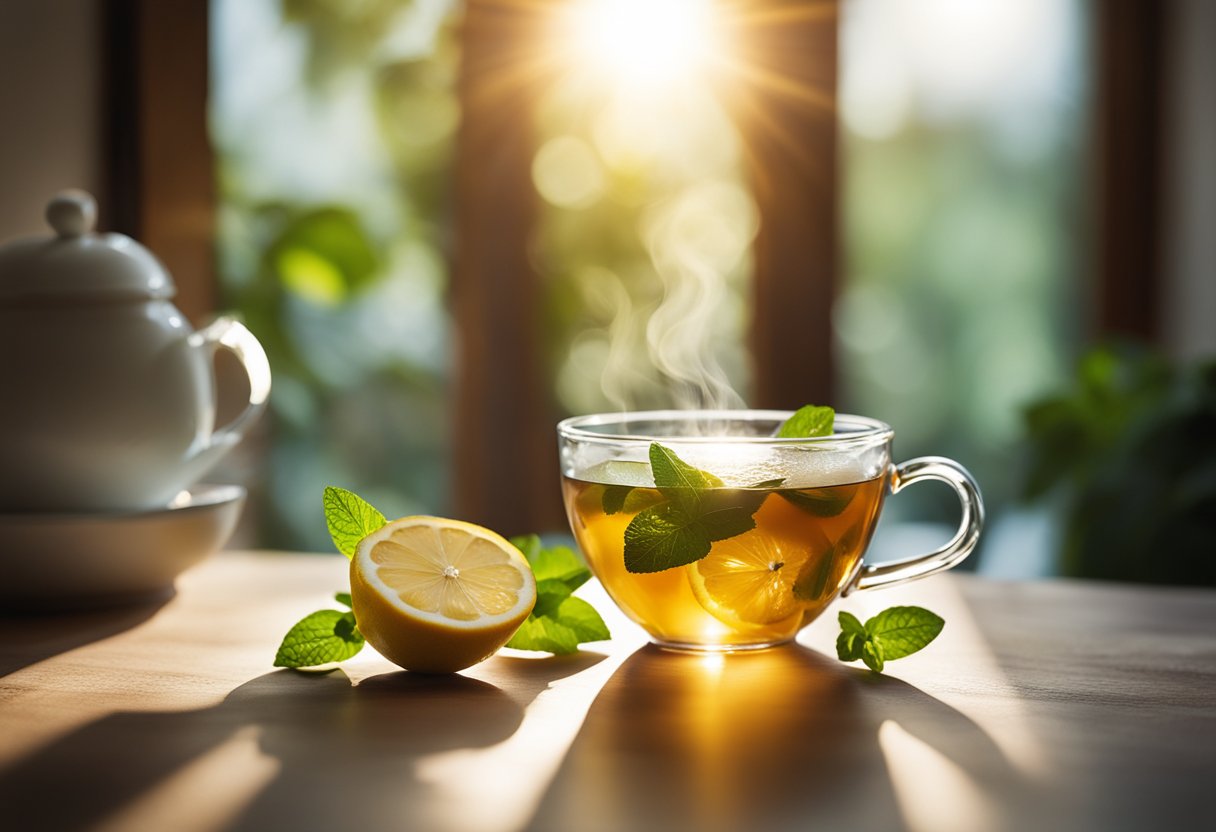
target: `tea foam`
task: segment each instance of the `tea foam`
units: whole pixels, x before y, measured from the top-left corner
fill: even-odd
[[[747,487],[773,480],[783,480],[781,488],[808,488],[855,483],[871,479],[881,474],[886,461],[881,449],[847,452],[805,447],[783,448],[699,444],[672,447],[676,454],[688,464],[714,474],[730,487]],[[634,487],[654,487],[654,482],[648,459],[642,458],[621,458],[574,461],[574,476],[585,481]]]

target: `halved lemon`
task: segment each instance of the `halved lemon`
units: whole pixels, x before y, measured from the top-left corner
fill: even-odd
[[[356,623],[368,642],[385,657],[407,670],[436,673],[457,671],[486,659],[506,643],[531,612],[536,600],[535,576],[521,552],[501,536],[485,528],[461,521],[418,515],[392,521],[360,542],[351,561],[351,593]]]

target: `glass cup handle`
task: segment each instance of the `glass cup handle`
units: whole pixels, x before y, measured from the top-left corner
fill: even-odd
[[[890,493],[894,495],[911,484],[925,480],[937,480],[950,485],[958,495],[962,508],[961,522],[953,538],[942,547],[921,556],[888,563],[873,565],[863,564],[842,595],[889,586],[925,577],[951,568],[965,559],[976,547],[984,521],[983,501],[977,484],[970,474],[958,463],[944,457],[920,457],[895,465],[892,471],[889,486]]]

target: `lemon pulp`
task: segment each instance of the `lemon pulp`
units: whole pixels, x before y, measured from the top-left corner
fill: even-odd
[[[361,541],[351,562],[352,598],[356,620],[365,637],[382,655],[406,669],[427,672],[449,672],[467,667],[491,655],[506,643],[530,613],[536,600],[535,580],[524,556],[504,538],[485,528],[455,520],[419,516],[394,521]]]
[[[794,540],[754,530],[743,535],[714,543],[710,554],[688,568],[689,583],[698,602],[716,618],[737,628],[767,627],[800,619],[807,602],[795,593],[795,585],[813,559],[830,557],[831,544],[821,532],[816,539]]]

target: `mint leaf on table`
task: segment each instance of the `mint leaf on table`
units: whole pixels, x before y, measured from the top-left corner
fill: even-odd
[[[884,660],[881,648],[880,643],[872,639],[864,642],[862,646],[862,651],[861,658],[864,663],[871,670],[878,673],[882,673],[884,666]]]
[[[864,627],[858,619],[850,613],[841,611],[838,616],[841,632],[837,639],[837,652],[840,660],[848,662],[855,661],[861,658],[862,646],[868,637]]]
[[[549,652],[559,655],[564,655],[576,652],[580,643],[610,639],[610,633],[597,611],[585,600],[569,595],[551,612],[541,615],[532,614],[505,646],[516,649]]]
[[[571,593],[591,578],[591,573],[574,551],[567,547],[559,546],[545,548],[538,535],[529,535],[510,539],[511,543],[521,550],[531,567],[538,584],[551,579],[566,583]]]
[[[506,646],[516,649],[546,652],[562,655],[576,652],[580,643],[610,639],[610,632],[597,611],[586,601],[572,596],[592,575],[575,552],[564,546],[544,547],[538,535],[511,538],[511,543],[521,550],[532,569],[537,582],[537,601],[533,611]]]
[[[531,651],[548,652],[557,655],[566,655],[576,652],[580,641],[576,632],[571,628],[566,626],[550,615],[533,615],[524,622],[505,646],[509,648]]]
[[[336,548],[349,558],[353,556],[359,542],[368,535],[384,526],[387,521],[381,512],[351,491],[333,486],[327,486],[324,491],[323,504],[327,527]]]
[[[556,612],[555,617],[559,624],[570,629],[577,635],[580,642],[608,640],[612,637],[601,616],[589,602],[576,596],[571,596],[562,601]]]
[[[809,405],[805,405],[793,413],[780,427],[776,435],[779,438],[807,438],[829,436],[833,434],[835,411],[830,407]]]
[[[349,592],[337,592],[334,600],[346,607],[348,611],[322,610],[313,613],[298,622],[288,631],[278,649],[274,661],[275,667],[306,668],[346,660],[358,654],[365,642],[352,611],[352,600]],[[363,538],[384,526],[387,522],[383,514],[353,492],[334,486],[326,486],[323,495],[323,507],[328,530],[338,551],[350,558]]]
[[[649,453],[655,484],[667,501],[643,509],[629,522],[624,535],[624,559],[627,571],[638,573],[657,572],[695,562],[709,554],[713,543],[743,534],[755,527],[753,516],[767,495],[765,490],[733,489],[724,491],[722,480],[711,473],[696,468],[683,461],[670,449],[652,442]],[[770,480],[755,487],[761,489],[779,485],[782,480]]]
[[[572,594],[571,590],[564,582],[552,579],[537,582],[537,600],[532,613],[533,617],[553,616],[560,604]]]
[[[284,638],[276,654],[274,662],[274,667],[303,668],[343,661],[356,655],[364,645],[364,638],[357,628],[353,613],[334,610],[320,610],[307,616],[292,627]]]
[[[904,657],[922,649],[936,638],[944,626],[945,620],[928,610],[913,606],[899,606],[886,609],[867,621],[865,628],[870,637],[881,641],[883,656],[888,661]]]
[[[539,536],[535,534],[511,537],[508,541],[519,550],[531,564],[532,559],[540,552],[543,547],[542,541]]]
[[[847,662],[862,660],[873,672],[882,672],[886,662],[905,657],[922,649],[934,640],[944,627],[944,620],[927,609],[913,606],[900,606],[887,609],[869,619],[864,626],[852,615],[846,612],[839,612],[841,632],[837,639],[837,652],[840,659]]]

